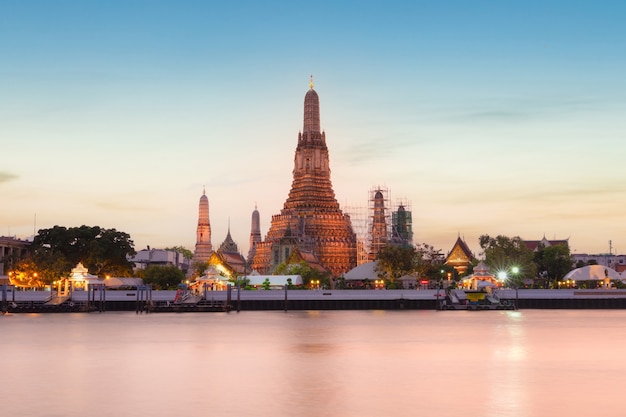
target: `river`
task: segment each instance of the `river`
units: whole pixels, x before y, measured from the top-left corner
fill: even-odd
[[[626,379],[626,310],[542,310],[458,312],[414,311],[279,311],[227,313],[138,314],[125,312],[78,314],[8,314],[0,317],[0,336],[2,357],[0,395],[2,414],[14,417],[55,416],[63,417],[196,416],[298,416],[307,417],[456,416],[531,417],[554,416],[624,416],[624,400],[620,395]]]

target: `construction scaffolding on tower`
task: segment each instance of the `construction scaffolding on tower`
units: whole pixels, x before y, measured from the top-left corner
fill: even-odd
[[[371,262],[376,259],[379,252],[390,242],[392,234],[390,208],[390,192],[387,187],[377,186],[370,189],[368,203],[368,223],[369,245],[368,258]]]
[[[412,214],[411,203],[407,200],[398,200],[395,205],[395,209],[392,214],[392,235],[391,240],[392,244],[406,246],[410,245],[413,246]]]
[[[368,262],[367,256],[369,248],[369,241],[370,239],[368,229],[367,230],[368,218],[367,207],[359,206],[350,206],[344,205],[343,211],[350,216],[352,227],[357,239],[357,265],[358,265]]]

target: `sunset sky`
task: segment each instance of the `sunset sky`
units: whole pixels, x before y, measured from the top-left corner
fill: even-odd
[[[289,192],[298,132],[302,129],[304,97],[313,74],[329,151],[334,190],[341,207],[367,207],[369,190],[378,185],[390,189],[391,202],[409,202],[413,215],[415,243],[429,243],[447,253],[460,234],[477,255],[479,234],[519,236],[525,239],[569,238],[573,253],[608,252],[610,239],[616,253],[626,253],[626,1],[327,1],[307,2],[281,1],[22,1],[0,2],[0,235],[31,238],[36,227],[95,225],[129,232],[138,249],[179,245],[194,249],[199,200],[204,186],[209,199],[213,246],[219,246],[229,229],[243,253],[247,255],[252,209],[259,207],[263,237],[274,214],[278,214]]]

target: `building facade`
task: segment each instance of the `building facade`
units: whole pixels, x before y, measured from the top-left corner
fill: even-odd
[[[31,242],[13,237],[0,236],[0,275],[7,275],[10,269],[14,267],[16,263],[27,255]]]
[[[155,249],[149,248],[138,251],[134,256],[128,259],[135,264],[134,270],[143,270],[150,266],[174,266],[186,273],[189,269],[190,261],[184,257],[181,253],[173,250]]]

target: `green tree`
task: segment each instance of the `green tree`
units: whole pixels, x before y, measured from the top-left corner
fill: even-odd
[[[40,229],[31,244],[29,256],[17,265],[17,269],[24,269],[31,268],[36,271],[45,284],[49,284],[53,281],[68,276],[72,268],[81,261],[91,274],[98,275],[131,276],[133,264],[127,259],[136,253],[134,249],[134,244],[129,235],[114,229],[107,229],[96,226],[84,226],[67,228],[58,225],[48,229]]]
[[[313,268],[303,260],[297,263],[281,263],[276,267],[275,272],[278,275],[301,275],[305,287],[309,286],[312,280],[319,280],[322,288],[330,288],[330,274],[318,270]]]
[[[184,272],[175,266],[171,265],[166,266],[153,265],[146,267],[146,269],[138,271],[137,275],[143,279],[144,283],[152,285],[155,290],[165,290],[176,289],[179,284],[182,283],[185,278]]]
[[[534,254],[532,250],[528,248],[522,239],[518,236],[510,237],[499,235],[494,238],[487,235],[483,235],[479,237],[479,242],[485,257],[485,264],[490,267],[492,273],[497,274],[504,271],[508,276],[509,282],[515,286],[520,286],[525,277],[534,278],[536,274],[536,265],[534,262]]]
[[[232,283],[235,286],[240,285],[238,286],[242,289],[246,289],[250,288],[250,279],[248,278],[244,275],[239,275],[241,276],[232,277],[227,280]]]
[[[165,250],[168,251],[175,251],[181,254],[186,259],[191,260],[193,257],[193,252],[190,250],[182,246],[175,246],[171,247],[166,247]]]
[[[209,267],[209,263],[206,261],[196,261],[192,262],[192,277],[196,277],[203,276]]]
[[[547,247],[540,245],[534,255],[534,259],[538,269],[539,276],[545,277],[548,281],[556,283],[556,282],[564,277],[573,267],[573,260],[571,256],[569,246],[565,244],[560,244]]]
[[[271,283],[269,279],[270,278],[266,278],[262,284],[263,289],[266,290],[270,290],[271,284]]]
[[[445,258],[441,252],[441,250],[437,250],[431,245],[424,243],[417,245],[415,250],[414,265],[419,278],[424,278],[433,281],[438,281],[443,279],[447,279],[447,273],[450,272],[452,278],[454,274],[454,269],[448,265],[444,265]]]
[[[415,272],[416,268],[416,252],[414,246],[402,246],[388,245],[380,250],[377,255],[378,263],[376,269],[380,277],[389,280],[393,285],[402,276]]]

